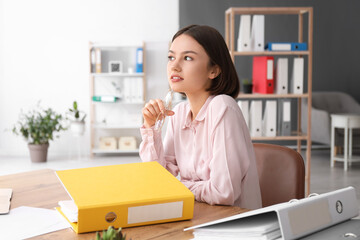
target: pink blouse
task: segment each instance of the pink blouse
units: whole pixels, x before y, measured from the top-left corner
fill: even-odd
[[[254,209],[261,208],[262,204],[258,176],[252,142],[249,133],[248,129],[240,109],[234,99],[226,95],[220,95],[209,97],[194,120],[191,122],[191,112],[189,104],[185,102],[178,104],[174,109],[175,115],[169,117],[166,135],[163,144],[161,133],[151,129],[141,128],[142,142],[140,146],[140,156],[143,161],[157,161],[175,176],[180,173],[181,182],[193,192],[196,200],[210,204],[233,205],[248,209]]]

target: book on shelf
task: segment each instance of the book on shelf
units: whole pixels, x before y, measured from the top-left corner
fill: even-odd
[[[101,49],[97,48],[95,50],[95,67],[96,73],[101,73],[102,69],[101,64],[102,63],[101,60]]]
[[[92,99],[93,101],[98,102],[116,102],[119,98],[120,97],[112,96],[93,96]]]
[[[251,50],[250,41],[250,34],[251,16],[249,15],[241,15],[240,18],[239,34],[237,42],[237,51],[241,52],[242,51],[249,51]]]
[[[306,51],[307,49],[307,43],[297,42],[270,42],[266,44],[265,49],[271,51]]]
[[[276,69],[275,86],[274,86],[276,95],[277,94],[287,94],[288,92],[288,58],[278,58],[277,60]]]
[[[136,53],[136,72],[139,73],[143,72],[143,48],[137,48]]]
[[[253,93],[270,94],[274,93],[274,57],[272,56],[255,56],[257,57],[253,57],[253,66],[252,70],[253,84]]]
[[[265,25],[265,16],[263,15],[253,15],[252,21],[251,38],[251,50],[254,51],[264,51],[265,46],[264,45]]]
[[[294,58],[292,73],[291,82],[291,92],[295,94],[302,94],[303,92],[304,73],[304,58],[300,57],[296,57],[298,58]]]

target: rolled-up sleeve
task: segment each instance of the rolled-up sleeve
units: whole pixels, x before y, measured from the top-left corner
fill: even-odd
[[[140,157],[143,162],[156,161],[158,162],[165,168],[175,176],[177,176],[179,171],[177,165],[173,147],[171,147],[173,144],[172,135],[173,137],[173,130],[172,123],[170,120],[167,129],[166,135],[163,146],[161,131],[156,131],[152,128],[147,128],[141,127],[140,130],[142,141],[140,145],[139,153]],[[164,144],[166,150],[164,153]]]

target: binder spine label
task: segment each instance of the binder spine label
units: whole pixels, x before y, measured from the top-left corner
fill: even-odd
[[[133,224],[146,222],[164,220],[168,219],[181,218],[183,215],[183,201],[176,202],[166,203],[147,205],[143,206],[129,207],[128,210],[128,224]]]

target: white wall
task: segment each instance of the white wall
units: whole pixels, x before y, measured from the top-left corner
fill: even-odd
[[[28,110],[40,100],[43,107],[50,107],[59,112],[64,113],[71,105],[74,100],[78,101],[79,107],[89,113],[89,80],[88,45],[89,41],[122,42],[147,42],[147,62],[148,98],[163,96],[167,89],[166,74],[167,48],[172,35],[178,30],[178,0],[76,0],[49,0],[0,0],[0,132],[0,155],[28,155],[26,143],[19,137],[3,129],[10,129],[17,120],[21,109]],[[50,143],[49,156],[66,154],[70,146],[70,133],[62,133],[59,139]],[[89,146],[89,128],[83,140],[87,150]]]

